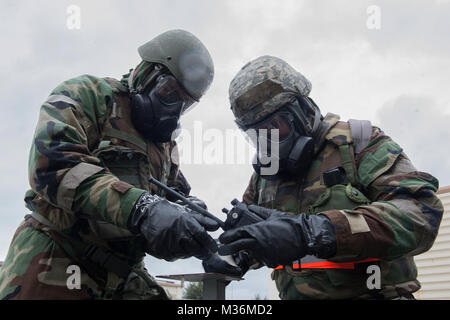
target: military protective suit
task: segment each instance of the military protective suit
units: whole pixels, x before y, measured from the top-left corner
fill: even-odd
[[[281,59],[264,55],[250,62],[242,68],[232,81],[230,87],[230,103],[239,127],[245,131],[283,109],[302,119],[303,135],[311,139],[310,155],[306,166],[293,165],[282,174],[264,177],[256,169],[243,196],[243,200],[250,210],[263,211],[274,216],[266,221],[226,232],[219,237],[224,246],[218,250],[222,254],[232,254],[242,250],[258,252],[261,261],[268,261],[274,269],[272,275],[282,299],[392,299],[409,296],[420,288],[413,256],[427,251],[432,245],[437,234],[443,211],[442,204],[435,194],[438,188],[438,180],[429,174],[417,171],[401,147],[380,129],[365,121],[352,120],[348,122],[341,121],[338,115],[330,113],[316,121],[318,108],[308,96],[311,89],[310,82]],[[369,266],[379,267],[380,273],[380,286],[367,285],[372,272]],[[286,221],[287,234],[274,234],[282,221]],[[319,225],[310,222],[320,217]],[[327,231],[325,222],[333,229]],[[292,215],[290,219],[284,218],[286,214]],[[293,259],[287,264],[285,258]]]
[[[190,193],[190,187],[179,168],[177,148],[175,141],[157,143],[144,136],[132,118],[133,94],[142,94],[145,101],[147,89],[155,87],[155,74],[174,75],[184,92],[198,101],[208,88],[213,76],[212,60],[203,45],[191,34],[182,30],[171,30],[157,37],[139,48],[143,61],[120,80],[85,75],[65,81],[54,89],[41,108],[29,158],[29,178],[31,189],[25,195],[26,206],[31,212],[19,226],[12,240],[8,254],[0,271],[0,299],[166,299],[166,293],[145,270],[143,260],[145,253],[154,254],[157,250],[139,231],[148,200],[154,201],[153,195],[166,196],[147,180],[153,177],[186,195]],[[70,266],[81,268],[81,282],[78,288],[71,287],[68,278],[73,272]],[[130,225],[132,213],[139,211]],[[167,202],[160,202],[165,206],[175,206]],[[188,68],[197,68],[193,75]],[[165,97],[170,100],[174,93]]]

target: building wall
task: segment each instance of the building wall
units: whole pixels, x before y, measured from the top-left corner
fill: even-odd
[[[268,299],[271,300],[280,300],[278,291],[276,287],[275,282],[271,278],[272,269],[269,269],[269,275],[268,279],[269,283],[268,290]]]
[[[444,214],[441,223],[438,235],[432,248],[428,251],[414,258],[418,269],[418,280],[422,283],[422,288],[414,294],[416,299],[427,300],[450,300],[450,186],[439,189],[438,195],[444,206]]]
[[[164,288],[170,299],[177,300],[181,300],[182,298],[183,288],[183,284],[181,283],[177,283],[169,281],[162,281],[158,280],[157,282],[160,286]]]

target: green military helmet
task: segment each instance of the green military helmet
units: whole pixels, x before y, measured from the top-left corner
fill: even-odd
[[[262,56],[247,63],[237,74],[230,83],[229,94],[230,104],[238,125],[244,127],[259,121],[282,107],[291,100],[293,96],[308,96],[311,90],[311,83],[301,74],[294,69],[286,62],[279,58],[271,56]]]
[[[148,62],[158,63],[166,66],[184,88],[194,99],[198,101],[208,89],[213,79],[214,73],[214,67],[212,59],[207,49],[199,39],[189,32],[182,30],[170,30],[161,34],[138,48],[138,51],[142,59]]]

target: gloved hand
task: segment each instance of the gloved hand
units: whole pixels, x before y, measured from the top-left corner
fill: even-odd
[[[147,239],[147,249],[150,254],[168,261],[195,256],[204,256],[217,251],[217,245],[214,240],[206,231],[216,231],[219,227],[217,222],[185,207],[179,205],[148,193],[143,193],[136,202],[128,221],[128,227],[130,231],[136,234],[141,234]]]
[[[206,272],[210,272],[224,274],[234,276],[238,276],[238,277],[242,275],[242,270],[235,262],[232,256],[220,256],[216,253],[211,253],[209,256],[203,257],[202,265],[205,271]]]
[[[252,211],[260,215],[264,214],[268,216],[266,220],[256,223],[244,226],[225,232],[219,237],[219,241],[224,245],[219,248],[218,253],[221,255],[227,255],[236,253],[242,250],[249,251],[256,260],[262,262],[267,266],[273,268],[279,265],[288,265],[306,255],[314,255],[320,258],[328,258],[334,256],[336,251],[336,239],[334,227],[329,219],[323,215],[307,215],[303,213],[299,215],[292,215],[275,210],[252,205],[247,207]]]
[[[193,203],[201,207],[206,210],[207,210],[207,206],[205,202],[198,198],[194,196],[190,196],[186,198],[191,201]],[[178,199],[174,202],[180,205],[188,207],[187,206],[187,205],[183,203],[184,202]]]
[[[244,251],[240,251],[232,255],[224,256],[219,255],[218,253],[214,253],[204,259],[202,263],[205,272],[211,272],[224,274],[241,277],[250,269],[257,269],[263,266],[262,264],[255,260],[249,253]]]

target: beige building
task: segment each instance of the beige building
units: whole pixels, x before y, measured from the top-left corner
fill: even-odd
[[[174,282],[172,281],[158,280],[157,282],[160,286],[164,288],[170,299],[177,300],[181,300],[182,298],[184,284],[183,282],[179,283]]]
[[[418,269],[418,280],[422,283],[422,288],[414,294],[416,299],[425,300],[436,300],[441,299],[446,300],[450,300],[450,186],[439,188],[437,194],[443,203],[444,209],[444,214],[437,237],[433,246],[430,250],[414,258]],[[278,293],[274,282],[270,278],[271,269],[269,272],[269,299],[274,300],[279,300]]]
[[[422,288],[414,294],[417,299],[430,300],[437,300],[439,299],[450,300],[450,186],[439,188],[438,195],[442,202],[444,207],[444,213],[439,230],[438,235],[432,248],[428,251],[414,258],[418,269],[418,280],[422,283]]]

